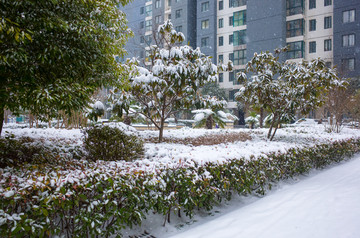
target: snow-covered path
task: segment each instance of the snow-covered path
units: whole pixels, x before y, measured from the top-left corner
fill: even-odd
[[[253,203],[222,216],[204,224],[199,225],[187,231],[174,236],[173,238],[206,238],[248,238],[252,237],[271,238],[298,238],[360,238],[360,155],[357,155],[355,158],[348,162],[323,171],[315,172],[315,174],[295,184],[285,186],[269,195]]]

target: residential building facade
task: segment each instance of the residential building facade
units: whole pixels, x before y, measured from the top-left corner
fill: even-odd
[[[228,107],[237,111],[237,104],[234,99],[234,95],[240,87],[236,74],[245,68],[246,63],[252,58],[255,52],[268,51],[272,52],[277,48],[288,46],[288,52],[281,60],[289,60],[297,62],[303,60],[323,59],[329,67],[335,67],[346,77],[360,77],[360,0],[354,0],[220,0],[135,0],[124,9],[128,13],[129,24],[133,31],[141,33],[135,35],[136,40],[129,42],[127,47],[130,54],[133,50],[140,59],[142,55],[138,53],[141,43],[141,34],[150,35],[150,24],[153,31],[157,25],[167,19],[171,19],[176,29],[183,32],[186,38],[185,43],[195,47],[199,47],[203,53],[213,57],[213,63],[227,63],[230,59],[234,64],[234,71],[219,73],[219,85],[227,91],[229,102]],[[152,16],[148,12],[152,4]],[[152,22],[148,22],[151,18]]]

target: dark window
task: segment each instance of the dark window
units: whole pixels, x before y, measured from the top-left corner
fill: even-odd
[[[304,43],[303,41],[300,41],[296,42],[288,43],[288,48],[287,55],[289,59],[303,58],[304,56]]]
[[[201,12],[204,12],[209,11],[209,2],[203,2],[205,3],[201,3]]]
[[[209,46],[209,37],[203,37],[205,38],[201,38],[201,47]]]
[[[223,82],[223,73],[219,73],[219,83],[222,82]]]
[[[316,0],[309,0],[309,9],[313,9],[316,8]]]
[[[234,12],[233,15],[233,26],[236,27],[234,26],[239,26],[246,25],[246,11],[245,10],[243,11]]]
[[[182,9],[178,9],[177,11],[176,9],[175,16],[176,18],[180,18],[182,14]]]
[[[175,30],[178,32],[182,32],[182,26],[179,26],[175,27]]]
[[[234,53],[230,53],[229,56],[229,60],[233,62],[234,60]]]
[[[168,6],[171,6],[172,4],[172,0],[168,0]]]
[[[229,35],[229,45],[232,45],[233,43],[233,34]]]
[[[161,1],[160,0],[156,0],[155,3],[155,7],[156,9],[161,7]]]
[[[332,40],[330,39],[326,39],[328,40],[324,40],[324,51],[331,51],[332,49]]]
[[[233,81],[233,85],[240,85],[240,81],[238,79],[238,73],[242,72],[240,71],[242,70],[235,70],[234,73],[234,77],[235,77]]]
[[[224,21],[223,18],[220,18],[218,23],[218,27],[221,28],[223,28],[224,25],[223,24]]]
[[[350,58],[348,59],[342,59],[341,61],[342,65],[342,69],[348,71],[354,71],[355,69],[355,58]]]
[[[343,35],[342,38],[342,46],[345,47],[350,47],[355,45],[355,34],[350,34],[346,35]]]
[[[218,58],[218,63],[223,63],[224,62],[223,57],[223,55],[219,55]]]
[[[286,37],[292,37],[299,36],[304,34],[304,20],[302,19],[296,19],[298,20],[288,21],[287,24],[287,30]]]
[[[219,1],[219,10],[223,10],[224,5],[223,2],[224,1]]]
[[[140,13],[141,15],[145,13],[145,11],[144,7],[141,7],[140,9]]]
[[[161,23],[161,15],[157,15],[159,16],[155,16],[155,23],[157,24]]]
[[[316,21],[317,20],[313,19],[309,21],[309,31],[315,31],[316,29]]]
[[[324,0],[324,6],[328,6],[332,5],[332,0]]]
[[[147,16],[152,16],[152,5],[147,5],[145,8],[146,17]]]
[[[229,82],[233,82],[234,80],[234,72],[229,72]]]
[[[144,36],[141,36],[140,39],[140,43],[145,43],[145,40]]]
[[[145,25],[144,21],[141,21],[140,24],[140,28],[143,29],[144,27],[144,23]]]
[[[151,31],[152,29],[152,20],[147,20],[145,23],[145,30],[147,31]]]
[[[324,29],[327,29],[332,28],[332,17],[330,16],[326,17],[324,19]]]
[[[168,14],[168,19],[171,20],[171,14]]]
[[[248,1],[244,0],[229,0],[229,5],[230,9],[232,7],[237,7],[246,5],[246,2]]]
[[[246,51],[245,49],[243,50],[238,50],[234,51],[234,57],[233,61],[234,65],[242,65],[246,64]]]
[[[201,29],[209,29],[209,20],[208,19],[206,20],[201,21]]]
[[[304,0],[286,0],[286,4],[287,16],[295,15],[298,14],[302,14],[304,10]]]
[[[351,10],[345,11],[343,13],[343,23],[347,23],[354,22],[355,20],[355,9]]]
[[[240,90],[237,89],[229,91],[229,101],[235,101],[235,94]]]
[[[311,41],[313,42],[309,42],[309,53],[316,53],[316,41]]]
[[[223,36],[220,36],[218,42],[219,40],[219,46],[223,46],[224,42],[223,40]]]
[[[233,16],[232,16],[230,17],[229,18],[229,26],[233,26]]]
[[[239,31],[235,31],[233,34],[233,45],[236,46],[246,44],[246,30],[241,30]]]

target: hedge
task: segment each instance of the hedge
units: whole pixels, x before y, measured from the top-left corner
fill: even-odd
[[[169,222],[173,212],[191,217],[197,209],[209,210],[224,199],[230,200],[234,194],[244,195],[253,193],[263,195],[275,183],[281,180],[308,173],[312,169],[321,169],[331,164],[339,162],[350,157],[355,153],[360,151],[360,139],[350,139],[326,144],[322,144],[309,148],[293,148],[284,153],[272,153],[248,160],[243,158],[230,160],[223,164],[209,163],[201,165],[196,163],[189,167],[180,166],[176,168],[159,168],[153,173],[142,171],[127,171],[113,163],[107,168],[101,166],[103,162],[74,161],[64,168],[43,169],[36,167],[18,168],[8,167],[0,170],[0,235],[6,237],[38,237],[59,235],[69,237],[107,237],[111,235],[121,236],[121,229],[139,224],[149,211],[164,215],[164,223]]]

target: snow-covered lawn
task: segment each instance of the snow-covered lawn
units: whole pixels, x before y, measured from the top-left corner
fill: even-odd
[[[227,211],[232,210],[226,214],[221,214],[214,217],[207,218],[207,222],[200,221],[192,226],[185,227],[186,231],[173,236],[173,238],[234,238],[238,237],[245,238],[256,238],[260,237],[265,238],[310,238],[314,237],[319,238],[360,238],[360,155],[357,155],[352,161],[343,163],[326,170],[327,171],[315,171],[294,184],[282,182],[278,188],[273,191],[268,195],[251,203],[244,205],[238,202],[233,202],[227,207]],[[169,235],[165,234],[158,237],[169,237]]]

